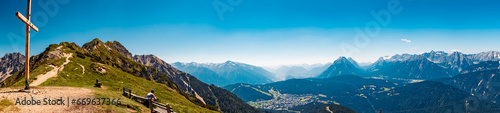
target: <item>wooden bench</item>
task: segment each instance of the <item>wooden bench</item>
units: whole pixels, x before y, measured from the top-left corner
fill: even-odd
[[[157,108],[152,110],[156,113],[171,113],[168,111],[163,109]]]
[[[151,99],[147,99],[150,106],[149,106],[151,111],[153,112],[151,113],[176,113],[171,110],[173,109],[172,106],[171,108],[169,104],[165,105],[160,103],[156,101],[154,101]],[[154,107],[157,107],[155,110]]]
[[[152,101],[151,99],[148,99],[144,97],[138,96],[134,94],[131,93],[131,89],[126,87],[123,87],[123,96],[124,96],[131,99],[143,104],[147,104],[150,109],[152,113],[176,113],[172,111],[173,108],[168,104],[165,105],[160,103],[156,101]],[[156,107],[156,109],[153,108]]]
[[[132,89],[125,87],[123,87],[123,95],[127,97],[127,98],[131,98],[131,93],[132,95],[131,90]]]

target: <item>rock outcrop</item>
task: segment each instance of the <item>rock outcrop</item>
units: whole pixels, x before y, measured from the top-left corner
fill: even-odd
[[[25,60],[25,56],[19,53],[6,53],[0,60],[0,81],[2,81],[6,79],[6,78],[20,70],[24,67]]]

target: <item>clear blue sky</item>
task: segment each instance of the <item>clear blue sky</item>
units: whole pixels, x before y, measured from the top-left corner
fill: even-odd
[[[124,45],[134,54],[154,54],[169,62],[222,62],[230,60],[263,66],[286,64],[317,63],[331,62],[340,56],[349,55],[359,62],[372,62],[382,56],[406,53],[418,53],[439,50],[448,52],[455,51],[461,51],[465,53],[475,53],[491,50],[500,50],[500,15],[499,0],[394,0],[342,0],[239,0],[190,0],[151,0],[145,1],[127,0],[33,0],[32,7],[32,17],[38,17],[33,22],[41,31],[32,34],[31,43],[31,53],[39,54],[50,44],[59,43],[64,41],[73,42],[82,45],[96,37],[104,41],[119,41]],[[25,25],[13,15],[18,11],[26,15],[26,0],[0,0],[0,54],[14,52],[24,52]],[[372,21],[377,22],[370,12],[377,12],[388,9],[388,4],[399,1],[400,13],[391,14],[391,19],[386,26],[381,26],[379,34],[369,37],[370,41],[361,46],[356,46],[354,41],[356,36],[355,27],[364,30],[365,26]],[[351,54],[341,51],[345,44],[355,47],[357,52]],[[219,14],[214,6],[214,2],[226,9],[233,9]],[[57,4],[45,8],[42,2]]]

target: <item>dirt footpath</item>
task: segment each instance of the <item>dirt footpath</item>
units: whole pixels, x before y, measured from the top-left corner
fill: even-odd
[[[68,87],[34,87],[32,93],[18,92],[19,89],[14,89],[6,88],[0,89],[0,100],[8,99],[12,104],[16,104],[16,100],[18,99],[22,101],[26,97],[27,100],[31,100],[32,96],[34,100],[40,100],[42,105],[12,105],[6,108],[1,112],[11,112],[34,113],[67,113],[71,112],[72,113],[81,113],[96,112],[99,108],[98,106],[88,105],[75,105],[71,104],[71,99],[86,98],[93,98],[93,91],[89,89],[84,88]],[[45,105],[44,99],[47,98],[46,100],[50,99],[52,100],[62,98],[65,105]],[[69,100],[69,106],[67,105]]]
[[[71,58],[73,54],[72,53],[68,54],[64,53],[63,56],[64,58],[65,56],[66,60],[60,67],[57,67],[52,65],[48,65],[50,66],[54,68],[54,69],[44,74],[38,75],[36,80],[34,80],[31,84],[30,82],[30,86],[37,86],[41,84],[50,78],[55,77],[59,76],[58,75],[58,72],[63,70],[65,65],[69,63],[70,62],[69,58]]]

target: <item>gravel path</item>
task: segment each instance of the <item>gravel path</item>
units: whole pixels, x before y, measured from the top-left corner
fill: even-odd
[[[44,98],[51,99],[51,100],[60,98],[62,97],[65,102],[65,105],[14,105],[7,108],[3,110],[7,111],[1,111],[3,112],[11,112],[32,113],[36,113],[40,112],[44,113],[48,112],[53,113],[80,113],[97,112],[98,109],[101,109],[97,106],[89,105],[71,105],[71,101],[68,107],[68,98],[71,100],[81,98],[93,98],[93,91],[89,89],[84,88],[68,87],[34,87],[32,93],[18,92],[19,89],[4,88],[0,90],[0,99],[2,100],[6,99],[15,104],[17,99],[23,100],[26,96],[27,100],[29,100],[33,97],[34,100],[41,100],[41,104],[44,104]],[[15,107],[19,108],[16,111]]]
[[[78,63],[78,65],[80,65],[82,69],[82,75],[86,74],[85,73],[85,67],[82,65]]]
[[[50,65],[50,66],[54,68],[54,69],[44,74],[38,75],[36,80],[34,80],[31,84],[30,82],[30,86],[37,86],[44,82],[50,78],[58,76],[58,72],[63,70],[65,65],[69,63],[70,62],[69,58],[72,57],[72,53],[68,54],[64,53],[64,57],[66,57],[66,61],[59,67],[54,66]]]

